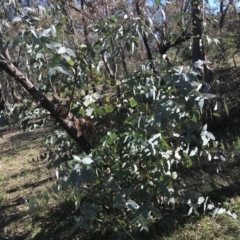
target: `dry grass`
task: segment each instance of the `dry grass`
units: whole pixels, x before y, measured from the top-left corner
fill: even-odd
[[[169,240],[206,240],[204,239],[213,240],[229,240],[240,239],[240,220],[238,219],[236,220],[226,215],[220,215],[214,218],[206,216],[201,219],[197,222],[193,223],[189,223],[182,227],[178,230],[174,232],[169,236],[160,239]],[[240,208],[240,198],[238,197],[234,206],[239,210]]]
[[[53,196],[53,192],[51,188],[54,182],[53,173],[52,169],[49,170],[46,168],[47,162],[33,161],[44,149],[44,144],[42,136],[45,130],[40,129],[33,132],[27,132],[15,131],[13,134],[6,131],[1,131],[3,138],[0,139],[0,146],[1,150],[0,155],[0,237],[7,237],[11,239],[34,239],[42,231],[44,224],[40,218],[50,211],[54,209],[56,205],[62,202],[56,195],[48,200],[48,196]],[[29,208],[32,199],[36,199],[38,201]],[[33,220],[37,217],[39,221]]]

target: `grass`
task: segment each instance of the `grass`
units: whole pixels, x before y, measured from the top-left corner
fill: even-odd
[[[54,182],[53,173],[52,169],[49,170],[46,168],[47,162],[33,162],[32,160],[42,152],[44,145],[42,135],[44,130],[39,130],[32,133],[17,131],[13,133],[5,133],[0,141],[1,150],[0,155],[0,240],[4,237],[11,239],[43,239],[39,235],[46,237],[42,232],[44,231],[47,235],[54,233],[54,227],[50,224],[56,224],[55,220],[58,219],[59,224],[67,221],[61,221],[58,216],[52,217],[54,212],[58,212],[58,207],[65,203],[65,196],[59,195],[60,196],[55,195],[51,188]],[[45,229],[48,224],[50,225],[46,229],[51,229],[50,233]],[[67,234],[61,232],[62,237]],[[67,233],[68,229],[67,228],[63,230]],[[57,237],[56,239],[62,239]]]
[[[202,217],[199,221],[192,223],[191,222],[181,227],[170,236],[162,239],[169,240],[201,240],[205,239],[222,240],[227,240],[240,239],[240,219],[233,219],[227,215],[223,214],[217,216],[213,218],[209,216]],[[228,200],[230,200],[225,207],[228,208],[230,207],[232,211],[233,211],[239,215],[240,213],[240,197],[236,197],[234,198]]]
[[[193,224],[191,223],[186,224],[186,225],[177,231],[173,233],[170,237],[166,237],[162,239],[169,240],[203,240],[207,239],[212,240],[222,240],[239,239],[240,235],[240,223],[239,221],[230,219],[229,217],[225,215],[221,215],[216,218],[205,217],[196,223]]]

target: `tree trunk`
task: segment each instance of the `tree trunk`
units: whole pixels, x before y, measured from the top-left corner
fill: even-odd
[[[205,60],[205,55],[202,40],[202,21],[200,7],[200,0],[192,0],[192,21],[193,35],[192,54],[192,58],[193,62],[195,62],[199,60]]]
[[[205,53],[202,39],[203,29],[202,24],[203,20],[201,16],[200,3],[202,2],[199,0],[192,0],[192,22],[193,34],[192,53],[192,61],[195,62],[199,60],[205,60]],[[204,80],[205,78],[206,65],[201,69],[199,69],[201,73],[201,79]]]

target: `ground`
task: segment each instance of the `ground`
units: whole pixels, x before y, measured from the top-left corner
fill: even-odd
[[[37,159],[44,150],[44,140],[43,135],[47,129],[39,129],[32,132],[23,132],[15,129],[11,132],[4,128],[1,132],[2,138],[0,138],[0,239],[60,239],[64,239],[69,230],[67,228],[56,238],[52,238],[52,234],[59,228],[62,223],[58,218],[61,217],[62,209],[60,210],[61,205],[67,202],[63,203],[64,197],[56,195],[52,190],[52,186],[55,182],[53,169],[47,169],[47,162]],[[49,238],[46,238],[48,234]]]

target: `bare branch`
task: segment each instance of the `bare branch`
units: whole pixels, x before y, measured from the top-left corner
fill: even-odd
[[[173,42],[171,41],[167,42],[163,45],[159,45],[159,52],[161,55],[166,54],[167,51],[171,48],[177,46],[186,41],[190,39],[193,35],[192,33],[190,33],[177,37],[177,39]]]

